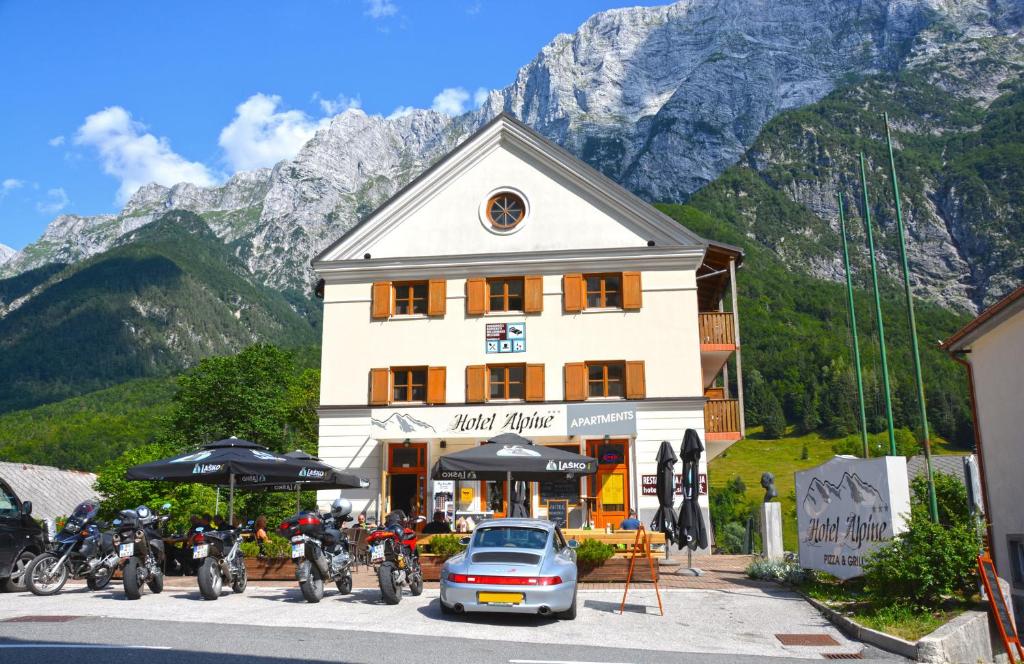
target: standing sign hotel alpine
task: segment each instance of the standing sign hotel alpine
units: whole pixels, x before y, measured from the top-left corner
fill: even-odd
[[[404,409],[398,408],[372,409],[371,418],[375,438],[436,437],[490,437],[501,433],[512,432],[525,436],[604,435],[632,435],[636,433],[636,417],[635,404],[628,402],[605,402],[588,404],[515,404],[488,406],[436,406]]]
[[[822,570],[844,580],[863,575],[862,566],[865,556],[905,530],[905,521],[910,511],[909,488],[905,457],[894,456],[866,459],[844,456],[837,456],[823,464],[808,470],[795,473],[800,563],[801,567]]]

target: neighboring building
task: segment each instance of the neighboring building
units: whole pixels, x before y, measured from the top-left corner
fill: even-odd
[[[439,456],[472,446],[499,433],[512,430],[542,445],[555,445],[599,458],[600,470],[594,479],[529,484],[531,514],[544,517],[548,499],[568,499],[570,525],[579,525],[588,500],[596,526],[618,525],[632,507],[649,519],[658,503],[643,487],[654,476],[657,446],[667,439],[678,449],[686,428],[696,429],[714,455],[743,435],[742,395],[730,395],[722,373],[734,352],[740,372],[737,314],[722,309],[742,256],[740,249],[704,240],[516,120],[501,114],[393,197],[314,260],[324,297],[319,454],[326,462],[354,470],[372,482],[368,490],[345,492],[370,517],[416,505],[422,513],[454,499],[460,511],[502,515],[509,504],[505,482],[462,482],[455,497],[453,484],[430,481],[430,468]],[[322,501],[337,493],[321,492]]]
[[[990,551],[1000,577],[1010,584],[1018,625],[1024,620],[1024,491],[1024,436],[1021,425],[1021,412],[1024,403],[1024,286],[1022,286],[988,309],[943,343],[942,347],[967,367],[985,509],[988,518]]]
[[[78,504],[86,500],[98,499],[98,493],[92,488],[97,476],[87,472],[67,470],[46,466],[9,462],[0,462],[0,479],[4,480],[21,500],[32,502],[32,517],[36,519],[57,518],[69,515]]]

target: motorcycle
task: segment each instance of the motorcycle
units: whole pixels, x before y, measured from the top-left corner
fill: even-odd
[[[325,580],[334,581],[341,594],[350,594],[352,589],[351,557],[348,538],[339,528],[349,518],[350,506],[347,513],[334,512],[324,515],[314,512],[301,513],[281,523],[278,530],[291,541],[292,559],[296,566],[296,577],[303,595],[308,603],[318,603],[323,597]]]
[[[26,568],[25,575],[27,588],[34,594],[40,596],[54,595],[61,590],[68,580],[85,578],[89,590],[99,590],[107,586],[119,561],[114,548],[112,534],[102,533],[97,518],[99,507],[98,502],[86,501],[77,506],[60,531],[49,544],[46,551],[33,558]]]
[[[219,598],[223,585],[228,582],[235,593],[243,593],[247,585],[247,572],[243,553],[240,549],[242,528],[206,531],[199,527],[191,540],[194,561],[201,561],[197,573],[197,580],[202,598],[209,600],[215,600]],[[247,523],[251,527],[253,520]]]
[[[370,562],[377,575],[382,598],[386,604],[394,605],[399,603],[402,597],[403,587],[408,587],[413,596],[422,595],[424,583],[416,548],[416,535],[414,531],[399,524],[399,519],[389,515],[388,523],[371,532],[367,538]]]
[[[124,590],[127,598],[131,600],[139,599],[142,594],[142,585],[148,585],[153,594],[162,592],[164,584],[164,567],[166,555],[161,529],[168,519],[168,515],[157,515],[143,504],[133,510],[122,510],[113,522],[117,529],[113,537],[122,572]],[[166,503],[161,508],[166,512],[171,506]]]

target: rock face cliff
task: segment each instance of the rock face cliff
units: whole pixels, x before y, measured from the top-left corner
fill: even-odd
[[[295,157],[267,170],[239,173],[219,187],[203,188],[188,184],[142,187],[119,214],[87,218],[65,215],[57,218],[40,239],[0,267],[0,277],[52,262],[73,262],[109,247],[115,239],[172,208],[197,212],[265,284],[307,291],[311,280],[309,259],[422,170],[501,110],[515,115],[649,201],[682,201],[717,177],[750,150],[765,124],[780,113],[819,101],[849,77],[900,71],[919,61],[936,62],[959,44],[1008,39],[1022,24],[1024,0],[786,0],[752,3],[748,0],[687,0],[663,7],[613,10],[594,15],[574,33],[559,35],[519,72],[511,86],[492,92],[479,109],[454,119],[428,110],[389,120],[351,109],[332,119]],[[985,299],[966,285],[976,274],[955,233],[947,231],[942,249],[957,256],[940,276],[966,284],[958,289],[937,289],[920,279],[920,294],[970,309]],[[786,193],[815,216],[832,211],[808,188]],[[994,98],[974,81],[962,81],[981,102]],[[835,277],[834,265],[814,265],[809,269],[822,276]],[[999,281],[1004,273],[998,264],[984,279]],[[925,243],[918,254],[931,254],[937,245]],[[952,210],[958,205],[955,194],[944,206]],[[984,82],[990,87],[1002,82],[997,75]],[[911,236],[930,237],[930,228]]]
[[[11,259],[17,252],[12,248],[4,244],[0,244],[0,265],[2,265]]]

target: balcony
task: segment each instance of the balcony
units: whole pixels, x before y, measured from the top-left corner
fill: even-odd
[[[740,408],[738,399],[708,399],[705,403],[704,409],[705,427],[705,436],[707,441],[732,442],[739,440],[742,436],[740,422]]]
[[[699,336],[702,351],[734,351],[736,346],[735,335],[734,314],[730,312],[725,312],[711,311],[698,313]]]

